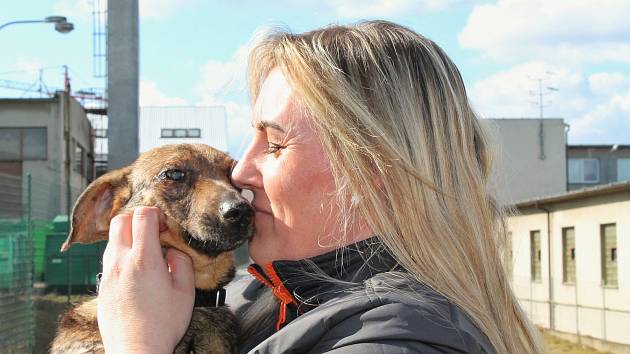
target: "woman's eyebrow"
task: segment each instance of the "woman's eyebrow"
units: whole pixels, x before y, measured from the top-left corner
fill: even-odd
[[[271,128],[279,131],[283,133],[285,133],[284,129],[279,125],[276,123],[272,121],[264,120],[260,120],[262,121],[256,121],[255,124],[255,128],[258,129],[262,129]]]

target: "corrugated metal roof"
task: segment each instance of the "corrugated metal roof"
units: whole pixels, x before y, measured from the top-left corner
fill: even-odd
[[[520,209],[523,208],[534,207],[580,199],[596,196],[604,195],[624,191],[630,191],[630,181],[624,181],[622,182],[618,182],[587,188],[572,191],[560,194],[547,196],[516,202],[513,206]]]

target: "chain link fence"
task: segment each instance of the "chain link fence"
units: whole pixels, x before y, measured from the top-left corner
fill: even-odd
[[[21,178],[1,175],[0,180],[0,316],[0,353],[24,353],[33,351],[34,341],[33,303],[32,298],[34,266],[34,247],[31,224],[32,216],[29,212],[29,196],[28,180],[25,194]]]
[[[100,270],[100,260],[105,244],[83,245],[72,248],[69,252],[61,253],[60,248],[67,235],[68,223],[66,186],[55,176],[8,175],[0,173],[0,353],[47,353],[49,343],[55,332],[57,317],[71,302],[70,294],[91,292],[95,287],[95,276]],[[80,193],[80,189],[70,188],[71,202]]]
[[[63,254],[60,249],[68,234],[67,200],[73,203],[83,188],[70,188],[70,199],[66,192],[67,188],[59,174],[4,174],[0,171],[0,354],[11,353],[47,353],[56,329],[58,316],[75,302],[82,299],[82,295],[94,293],[96,285],[96,274],[101,271],[101,261],[106,242],[85,245],[76,244]],[[242,247],[236,251],[236,263],[242,267],[250,262],[246,247]]]

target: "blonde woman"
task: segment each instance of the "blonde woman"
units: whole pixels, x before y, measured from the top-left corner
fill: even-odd
[[[267,353],[542,353],[536,330],[525,317],[511,291],[501,263],[503,228],[503,216],[487,189],[491,166],[490,152],[477,118],[470,108],[458,69],[435,43],[402,26],[382,21],[372,21],[350,26],[332,26],[301,34],[271,33],[252,50],[249,60],[249,79],[255,134],[249,147],[231,175],[235,186],[253,191],[257,230],[249,245],[252,278],[241,281],[227,291],[234,310],[243,317],[245,330],[240,352]],[[106,335],[116,334],[116,340],[129,348],[170,351],[183,333],[192,305],[184,301],[178,311],[134,311],[133,322],[166,324],[128,335],[114,331],[121,318],[98,319]],[[147,297],[170,297],[176,291],[165,286],[146,284]],[[116,313],[123,313],[128,304],[122,303]],[[101,289],[101,296],[108,296],[108,289]],[[134,228],[142,231],[144,223]]]

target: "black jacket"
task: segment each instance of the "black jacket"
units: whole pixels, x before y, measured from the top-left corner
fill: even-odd
[[[239,317],[255,301],[265,286],[270,287],[280,304],[274,317],[275,325],[267,325],[242,342],[240,353],[489,353],[496,353],[487,338],[462,311],[430,288],[411,279],[389,254],[375,237],[347,247],[344,251],[335,251],[306,260],[296,261],[276,261],[266,267],[264,271],[257,265],[252,265],[248,269],[256,279],[247,277],[228,286],[228,303]]]

